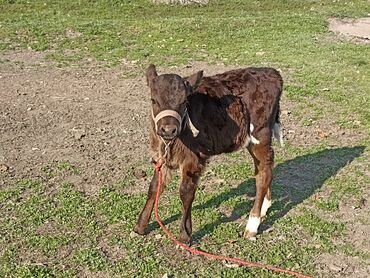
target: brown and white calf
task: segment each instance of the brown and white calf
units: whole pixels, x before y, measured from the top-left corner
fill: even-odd
[[[256,197],[245,230],[245,237],[251,238],[256,235],[261,221],[271,204],[271,194],[272,172],[274,161],[274,152],[272,146],[272,135],[276,137],[282,145],[282,139],[279,123],[279,104],[283,83],[281,76],[274,68],[248,68],[234,70],[208,77],[203,76],[202,70],[186,78],[173,74],[158,75],[154,65],[150,65],[146,72],[147,82],[150,88],[152,107],[152,116],[150,132],[150,147],[156,161],[164,155],[166,150],[166,162],[162,169],[165,184],[171,179],[171,173],[178,168],[181,174],[180,191],[180,196],[183,206],[179,240],[190,244],[192,231],[191,208],[195,195],[197,184],[208,159],[214,155],[235,151],[246,146],[254,160],[256,179]],[[140,234],[144,234],[153,209],[156,195],[158,174],[155,172],[150,184],[146,203],[139,217],[134,230]]]

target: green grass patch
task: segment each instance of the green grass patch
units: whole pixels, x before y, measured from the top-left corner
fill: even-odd
[[[100,271],[104,270],[107,266],[107,260],[105,256],[101,251],[94,248],[90,248],[92,249],[85,249],[77,252],[75,256],[76,261],[82,265],[88,267],[88,269],[94,272]]]
[[[80,169],[79,169],[68,162],[64,162],[60,161],[61,162],[54,161],[56,162],[52,162],[45,165],[41,168],[42,172],[48,177],[53,177],[58,175],[59,174],[67,174],[65,173],[74,174],[79,174],[81,173]]]
[[[71,244],[71,239],[67,236],[61,235],[55,236],[57,235],[41,235],[37,234],[39,235],[30,236],[27,245],[31,248],[39,249],[40,250],[45,254],[51,256],[56,255],[56,252],[58,252],[60,247],[65,246],[69,244]]]
[[[0,51],[27,49],[46,52],[47,59],[62,67],[74,64],[83,65],[85,59],[96,59],[104,65],[113,67],[129,60],[136,68],[122,72],[122,77],[127,78],[138,75],[150,63],[166,66],[185,64],[197,61],[242,65],[273,66],[281,70],[285,80],[284,96],[297,107],[290,113],[297,121],[297,130],[301,126],[311,127],[327,117],[339,127],[368,133],[370,115],[369,109],[370,65],[365,57],[370,57],[370,48],[364,44],[353,44],[329,32],[327,20],[332,17],[355,17],[366,16],[370,6],[367,0],[343,1],[266,1],[236,1],[216,0],[205,6],[152,5],[147,0],[129,1],[46,1],[0,0]],[[82,174],[83,170],[67,161],[52,161],[41,168],[42,178],[6,182],[0,188],[0,277],[75,277],[90,272],[98,275],[126,277],[147,277],[167,275],[177,277],[231,277],[289,277],[259,269],[225,267],[223,263],[191,256],[173,247],[171,240],[154,235],[164,235],[152,220],[148,228],[149,234],[145,237],[133,236],[131,231],[146,199],[146,193],[125,193],[125,189],[133,189],[139,182],[135,171],[139,170],[150,179],[153,169],[146,165],[134,165],[124,179],[105,185],[95,194],[87,195],[72,184],[61,181],[52,193],[46,185],[51,179]],[[259,234],[256,243],[241,238],[254,193],[253,165],[245,150],[225,155],[225,163],[219,163],[208,168],[197,192],[193,208],[193,232],[196,248],[259,262],[276,265],[316,276],[313,261],[318,255],[329,252],[336,252],[366,260],[369,255],[350,245],[337,244],[348,231],[344,220],[330,221],[322,217],[323,213],[336,215],[342,203],[351,202],[359,210],[363,205],[362,193],[370,181],[366,174],[369,140],[353,138],[351,146],[343,146],[338,135],[337,148],[326,142],[307,147],[297,146],[296,142],[287,142],[285,150],[276,149],[276,166],[274,170],[273,203],[263,225],[274,227],[272,232]],[[178,196],[179,177],[175,176],[161,197],[160,214],[167,226],[177,235],[182,206]],[[315,194],[328,197],[316,199]]]

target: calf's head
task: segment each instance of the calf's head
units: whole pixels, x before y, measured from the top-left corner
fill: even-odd
[[[146,73],[147,83],[150,88],[152,107],[152,113],[156,131],[158,135],[166,141],[174,139],[180,134],[185,123],[184,122],[187,116],[187,97],[192,94],[201,81],[203,75],[203,71],[200,71],[186,78],[183,78],[175,74],[163,74],[158,76],[156,69],[154,65],[150,65],[148,68]]]

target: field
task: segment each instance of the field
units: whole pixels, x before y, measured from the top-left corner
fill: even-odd
[[[273,203],[255,241],[245,240],[242,236],[255,191],[252,160],[246,150],[217,157],[211,160],[200,183],[193,207],[193,246],[205,251],[278,266],[318,277],[370,277],[370,267],[370,45],[368,40],[342,36],[328,29],[330,18],[358,18],[370,15],[370,3],[366,0],[342,1],[303,1],[285,0],[267,1],[215,0],[204,6],[152,5],[148,0],[84,0],[48,1],[0,0],[0,277],[292,277],[256,268],[231,267],[223,262],[206,260],[176,248],[153,220],[145,237],[136,235],[132,229],[146,198],[147,187],[153,171],[148,150],[147,133],[150,109],[150,101],[143,74],[149,63],[157,64],[159,73],[172,72],[185,76],[200,70],[209,75],[244,66],[270,66],[280,70],[285,81],[281,109],[281,119],[286,145],[283,149],[275,143],[276,163],[273,186]],[[174,178],[160,199],[160,215],[170,230],[177,234],[181,209],[178,193],[178,176]]]

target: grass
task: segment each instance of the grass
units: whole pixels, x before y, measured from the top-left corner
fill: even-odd
[[[126,79],[138,73],[150,63],[168,66],[198,61],[239,65],[273,66],[282,70],[285,81],[285,98],[295,104],[292,114],[301,127],[311,127],[317,120],[330,119],[335,126],[370,133],[370,116],[368,107],[370,82],[369,45],[352,43],[329,32],[327,20],[332,17],[359,17],[368,15],[369,5],[367,0],[343,1],[212,1],[208,6],[176,6],[152,5],[143,0],[137,1],[46,1],[0,0],[0,52],[18,49],[29,49],[46,52],[48,59],[63,67],[75,64],[82,65],[86,59],[96,59],[111,67],[129,62],[137,67],[137,73],[129,69],[121,74]],[[83,273],[87,276],[130,277],[161,277],[166,274],[178,277],[233,277],[289,277],[259,269],[241,268],[227,268],[222,262],[208,261],[176,250],[154,223],[149,224],[150,234],[145,237],[134,236],[131,231],[145,200],[146,192],[125,193],[125,189],[134,186],[138,182],[133,173],[113,184],[101,185],[100,191],[89,196],[79,191],[72,183],[61,182],[55,191],[50,192],[47,183],[55,178],[62,180],[74,175],[80,175],[84,171],[66,162],[51,161],[41,169],[42,177],[29,177],[15,182],[8,180],[0,189],[0,277],[76,277]],[[257,242],[241,239],[246,212],[253,206],[248,197],[254,196],[251,162],[245,163],[246,152],[238,152],[225,156],[225,162],[209,167],[197,193],[193,213],[195,246],[204,250],[280,266],[309,274],[316,275],[315,259],[321,254],[339,252],[346,255],[359,257],[364,263],[370,254],[360,250],[350,243],[340,243],[350,232],[347,228],[348,222],[342,221],[339,214],[342,206],[349,205],[360,208],[363,202],[361,195],[370,181],[366,173],[369,139],[353,140],[352,146],[341,145],[340,137],[337,148],[325,143],[306,148],[288,144],[282,153],[278,149],[274,185],[274,202],[262,229],[272,226],[273,232],[259,234]],[[171,230],[177,232],[180,218],[181,205],[177,195],[177,177],[161,199],[161,216]],[[134,168],[139,168],[149,176],[151,171],[147,166],[134,164]]]
[[[75,174],[80,174],[80,170],[75,167],[68,162],[55,162],[57,161],[46,164],[48,165],[43,166],[41,170],[45,174],[49,177],[51,177],[56,176],[59,171],[59,173],[64,172],[71,172]]]
[[[275,274],[259,269],[219,267],[222,263],[189,256],[174,249],[170,240],[165,237],[156,224],[150,224],[151,233],[145,237],[134,236],[131,231],[145,199],[145,192],[127,194],[122,192],[120,183],[108,186],[103,186],[99,192],[89,197],[79,191],[71,184],[62,184],[55,193],[45,195],[46,188],[42,181],[22,180],[11,189],[1,190],[4,215],[0,219],[2,237],[0,263],[0,275],[7,277],[74,277],[80,271],[111,276],[140,277],[168,274],[187,277],[196,276],[205,277],[211,272],[217,277],[237,277],[242,274],[251,277],[286,277],[282,274]],[[342,166],[361,156],[363,148],[344,149],[340,148],[331,150],[321,147],[321,154],[316,147],[309,150],[303,148],[287,151],[302,153],[291,160],[284,159],[277,168],[278,176],[274,185],[275,199],[265,225],[274,227],[273,232],[260,234],[257,241],[247,241],[239,236],[244,229],[239,224],[245,214],[251,207],[252,202],[245,197],[254,195],[253,180],[235,176],[236,169],[240,169],[247,177],[252,175],[252,167],[246,167],[241,158],[245,156],[245,152],[238,152],[231,156],[233,168],[223,164],[212,166],[202,182],[215,178],[226,179],[214,191],[199,187],[193,209],[195,246],[203,250],[265,263],[281,266],[303,272],[314,274],[314,266],[311,262],[318,254],[340,250],[346,255],[367,258],[369,254],[358,250],[350,244],[341,245],[339,239],[347,234],[345,223],[338,220],[328,220],[319,214],[322,207],[326,211],[326,206],[318,205],[318,209],[298,204],[302,202],[316,202],[311,196],[311,192],[319,192],[325,188],[344,186],[352,177],[338,177],[334,174],[342,170]],[[315,161],[330,161],[333,166],[330,172],[305,184],[307,191],[301,191],[301,196],[293,196],[299,200],[280,198],[292,191],[295,181],[281,181],[279,175],[310,160]],[[169,187],[162,198],[160,214],[171,230],[177,232],[181,210],[176,187]],[[353,197],[352,192],[340,191],[336,196],[341,202]],[[178,260],[185,260],[183,264],[173,262],[173,255]],[[58,171],[57,175],[65,177],[65,173]],[[295,212],[283,217],[282,216],[291,210]]]
[[[0,49],[29,48],[38,51],[48,51],[48,57],[64,66],[88,58],[92,58],[104,61],[113,66],[128,60],[141,70],[150,63],[162,65],[172,65],[186,63],[193,61],[222,62],[226,64],[257,65],[276,66],[289,75],[290,81],[284,89],[289,99],[304,102],[319,97],[334,105],[329,106],[313,103],[313,110],[322,111],[321,117],[329,113],[335,113],[334,107],[341,106],[341,112],[335,120],[343,126],[356,126],[357,120],[369,128],[370,111],[361,104],[370,102],[368,92],[369,84],[370,66],[367,58],[370,54],[370,50],[367,44],[354,44],[339,38],[328,32],[327,19],[331,17],[355,17],[366,16],[370,6],[367,0],[347,1],[212,1],[212,5],[187,7],[148,4],[147,0],[135,1],[59,1],[52,3],[41,1],[16,1],[2,0],[0,19]],[[126,78],[137,74],[132,69],[123,74]],[[306,120],[305,125],[310,125],[310,120]]]

